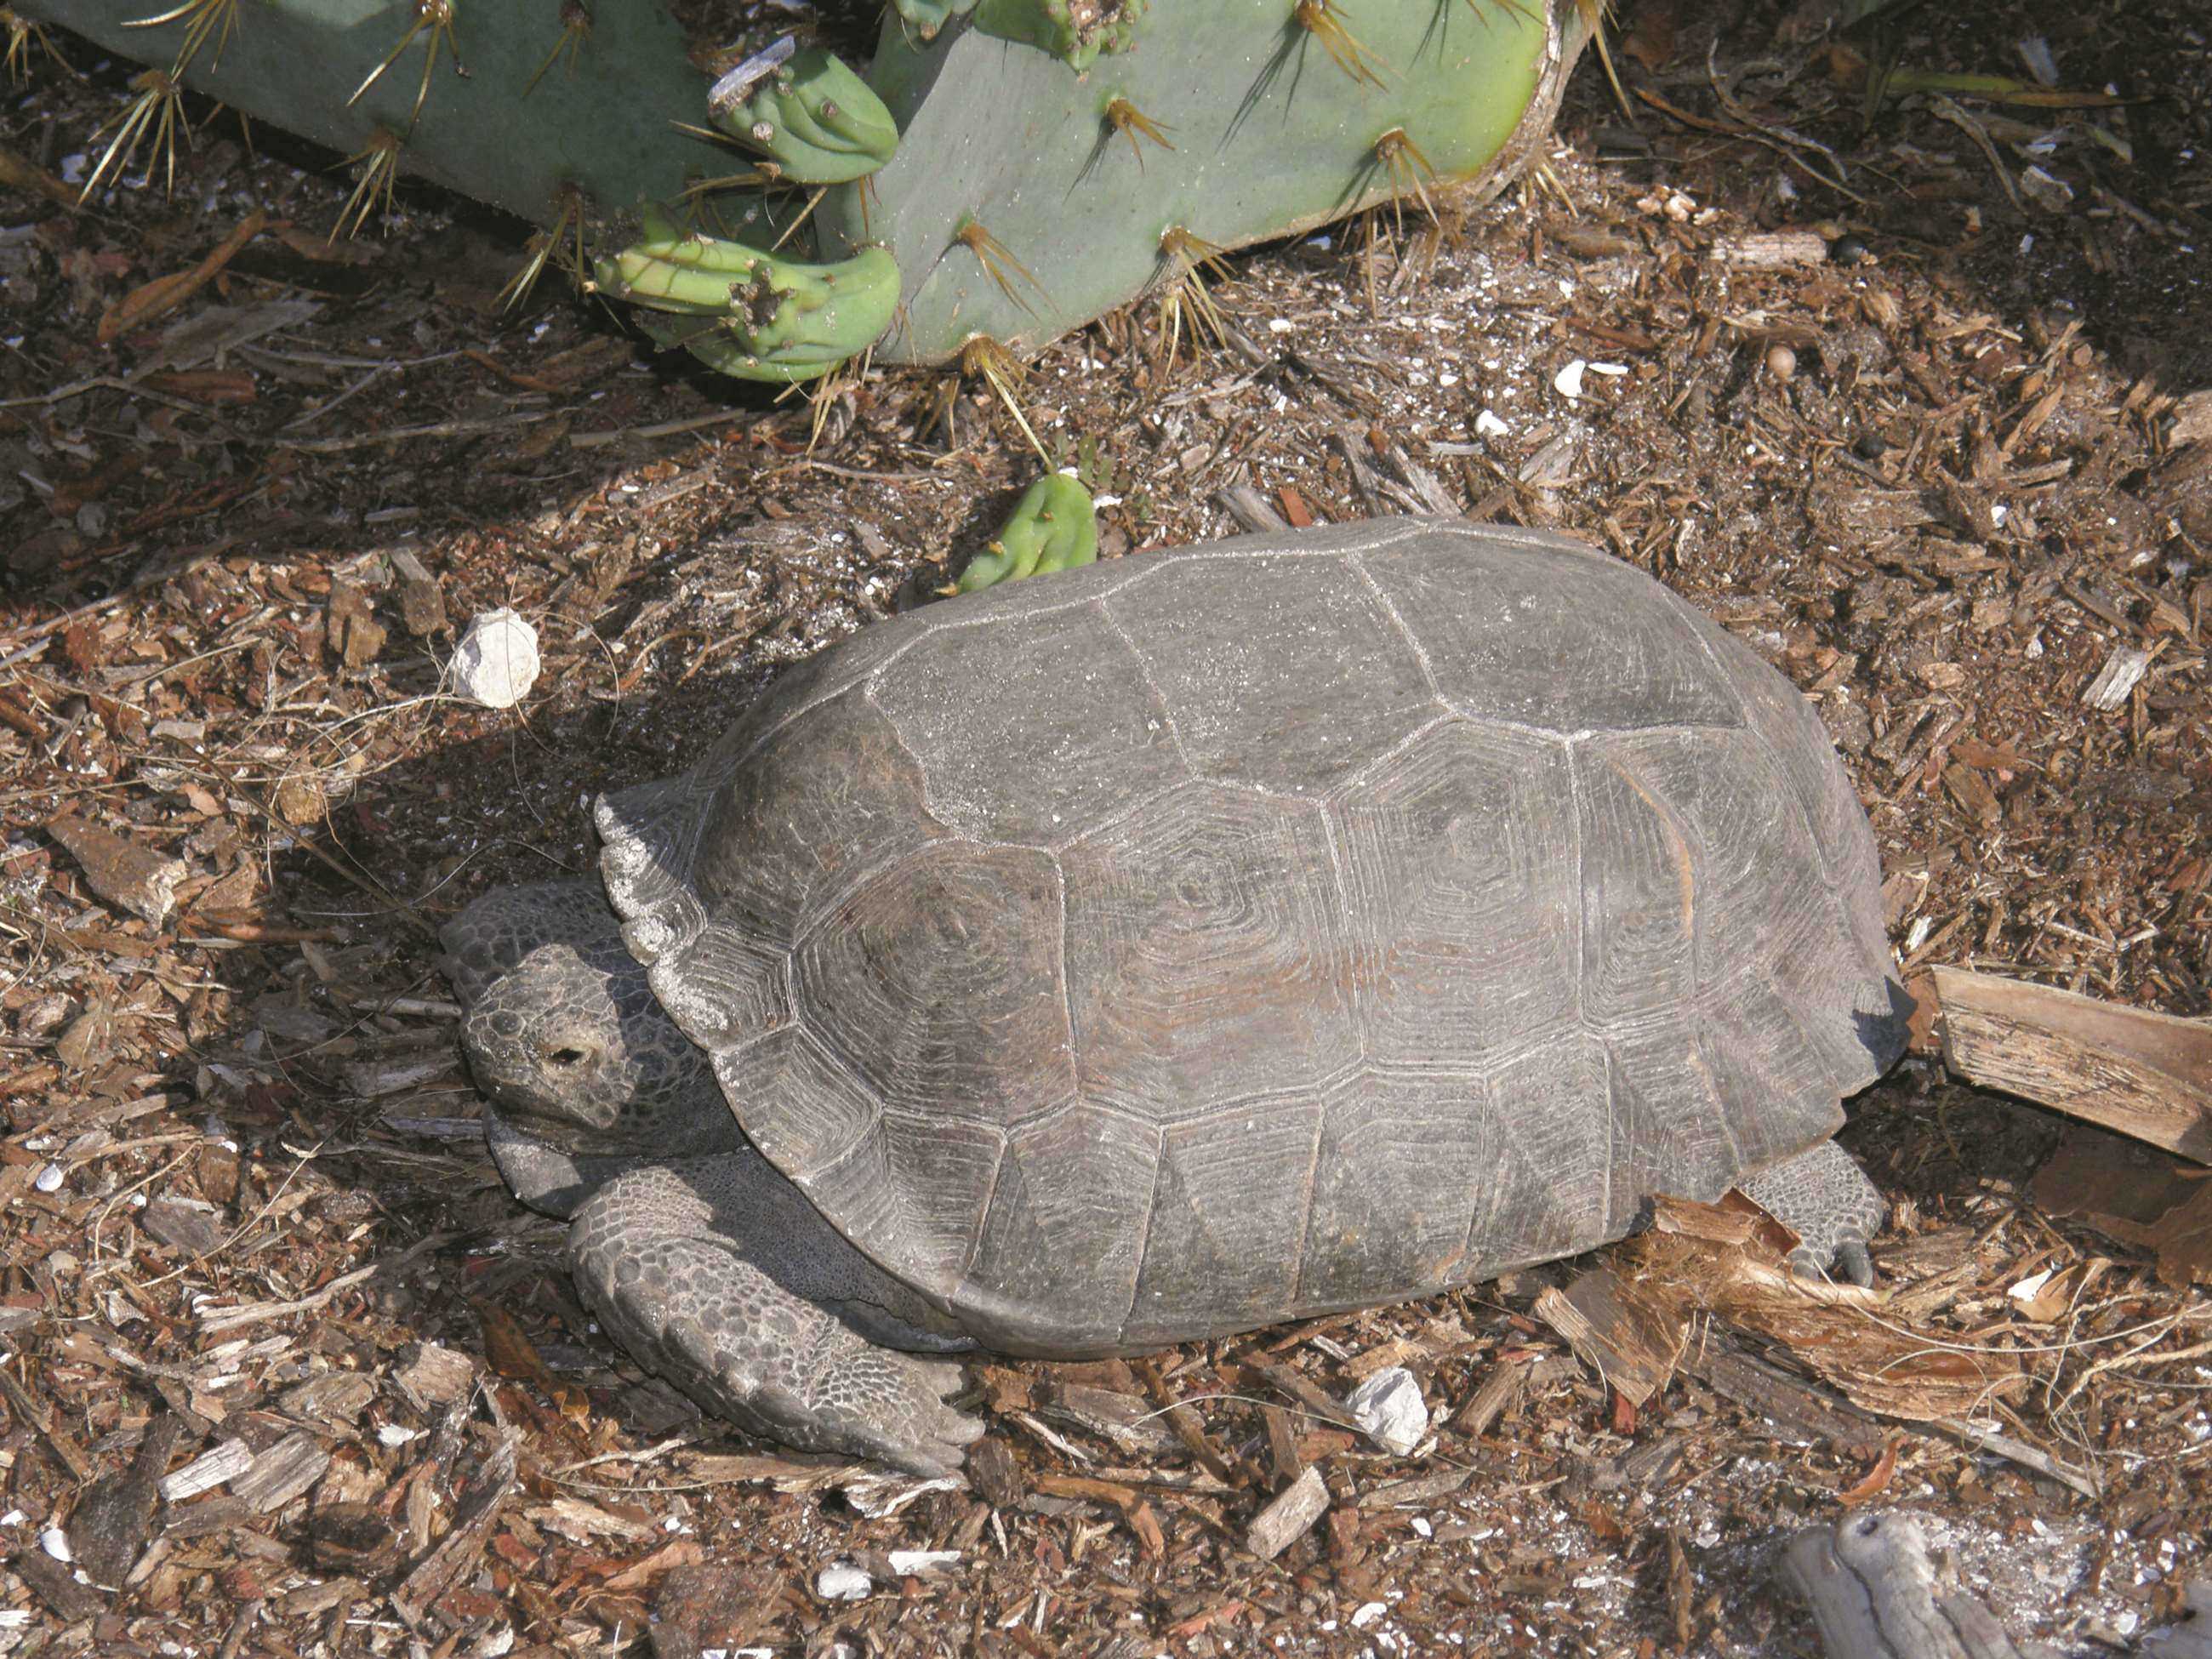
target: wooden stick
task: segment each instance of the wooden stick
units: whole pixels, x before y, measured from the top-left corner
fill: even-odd
[[[2000,1089],[2202,1163],[2212,1164],[2212,1025],[2118,1006],[2054,988],[1948,968],[1933,969],[1943,1057],[1948,1068],[1975,1085]]]

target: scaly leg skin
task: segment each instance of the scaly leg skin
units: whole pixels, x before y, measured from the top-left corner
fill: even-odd
[[[1840,1146],[1828,1140],[1738,1183],[1739,1190],[1799,1236],[1802,1242],[1789,1260],[1793,1270],[1808,1279],[1838,1278],[1864,1287],[1873,1285],[1873,1266],[1866,1246],[1887,1219],[1887,1205],[1861,1169]]]
[[[859,1253],[752,1152],[646,1166],[614,1180],[587,1200],[571,1223],[570,1252],[583,1298],[630,1355],[742,1429],[798,1448],[851,1453],[931,1478],[957,1470],[983,1425],[943,1403],[963,1382],[957,1364],[876,1345],[861,1330],[942,1350],[965,1345],[944,1319]]]

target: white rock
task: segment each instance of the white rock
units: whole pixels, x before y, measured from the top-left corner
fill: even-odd
[[[816,1591],[823,1600],[832,1601],[855,1601],[868,1597],[873,1588],[872,1580],[867,1573],[856,1566],[842,1563],[823,1569],[817,1577]]]
[[[529,693],[541,666],[535,629],[512,611],[503,608],[478,615],[471,622],[453,659],[453,669],[460,694],[489,708],[501,709],[513,707]]]
[[[1387,1605],[1381,1601],[1370,1601],[1363,1604],[1353,1612],[1349,1620],[1354,1628],[1366,1629],[1377,1623],[1388,1612]]]
[[[1395,1366],[1376,1372],[1351,1394],[1347,1402],[1360,1428],[1376,1443],[1401,1455],[1411,1453],[1427,1435],[1430,1418],[1418,1382],[1406,1368]]]
[[[53,1559],[64,1563],[74,1562],[74,1555],[66,1534],[58,1526],[47,1528],[41,1533],[40,1541],[42,1550]]]
[[[963,1553],[957,1550],[895,1550],[888,1553],[888,1562],[893,1571],[903,1577],[919,1576],[959,1563]]]
[[[1578,358],[1571,361],[1558,373],[1553,382],[1556,391],[1571,400],[1578,399],[1583,394],[1583,378],[1589,366],[1584,360]]]
[[[1477,416],[1475,428],[1478,434],[1485,436],[1505,436],[1510,429],[1507,423],[1490,409],[1486,408]]]

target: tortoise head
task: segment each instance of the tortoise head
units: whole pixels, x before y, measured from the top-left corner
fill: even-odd
[[[702,1052],[683,1035],[656,1001],[644,971],[614,939],[599,944],[556,940],[539,945],[486,986],[465,1016],[460,1039],[472,1074],[506,1127],[568,1154],[671,1158],[727,1150],[739,1143],[739,1130]]]

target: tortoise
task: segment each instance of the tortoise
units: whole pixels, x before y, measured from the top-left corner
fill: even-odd
[[[569,1255],[585,1300],[635,1359],[744,1428],[798,1447],[854,1452],[924,1474],[956,1468],[981,1426],[950,1405],[963,1350],[1062,1358],[1123,1354],[1439,1291],[1624,1237],[1659,1193],[1711,1200],[1737,1186],[1801,1237],[1796,1265],[1867,1281],[1883,1201],[1832,1137],[1842,1104],[1902,1052],[1908,1004],[1892,972],[1871,829],[1815,712],[1784,677],[1647,574],[1565,537],[1458,520],[1395,520],[1243,538],[1043,577],[876,623],[781,676],[683,775],[601,799],[599,883],[512,887],[477,901],[443,934],[494,1155],[520,1200],[571,1219]]]

